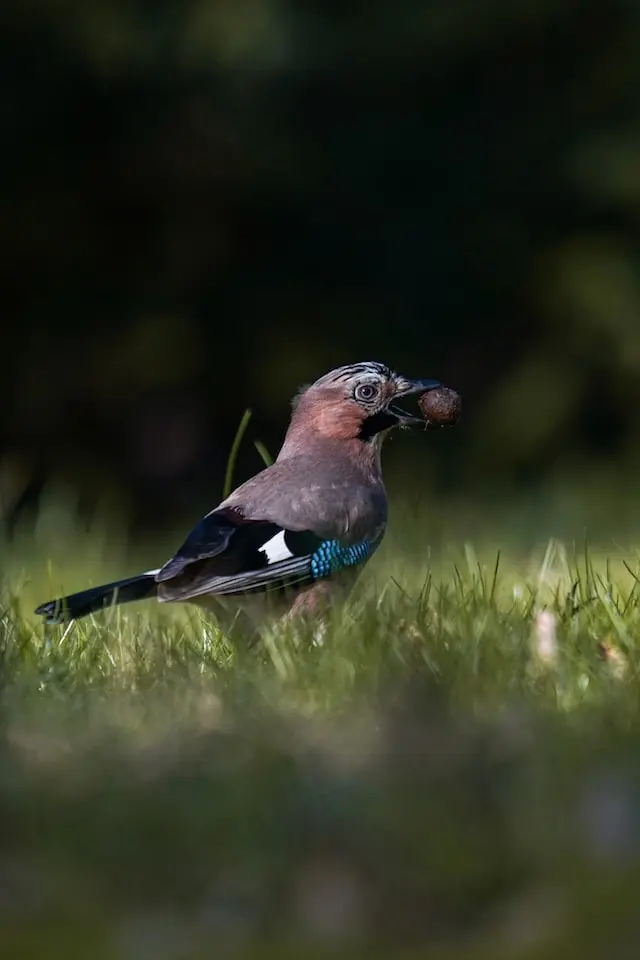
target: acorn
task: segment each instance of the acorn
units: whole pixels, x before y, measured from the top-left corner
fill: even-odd
[[[428,425],[447,426],[453,425],[458,421],[461,411],[461,397],[455,390],[441,385],[424,393],[418,399],[418,405]]]

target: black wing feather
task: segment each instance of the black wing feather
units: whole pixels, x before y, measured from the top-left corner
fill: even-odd
[[[159,592],[159,599],[165,600],[190,599],[204,594],[222,596],[236,594],[261,593],[270,590],[279,590],[294,586],[299,586],[312,581],[310,556],[292,558],[270,564],[261,570],[251,570],[231,576],[216,576],[211,573],[210,567],[205,567],[192,579],[179,581],[175,584],[171,581],[163,583]]]
[[[244,593],[302,583],[311,579],[311,556],[323,539],[310,531],[290,531],[270,521],[247,519],[235,511],[214,511],[199,522],[172,559],[165,564],[156,577],[160,584],[159,597],[163,600],[185,599],[204,594],[221,594]],[[270,563],[263,545],[283,531],[285,544],[292,557]]]
[[[156,577],[159,582],[173,579],[181,573],[189,566],[206,559],[216,558],[216,570],[219,575],[234,574],[244,569],[247,563],[252,562],[259,568],[267,563],[267,557],[258,549],[281,529],[278,525],[265,521],[248,521],[235,511],[220,511],[211,513],[199,521],[174,556],[162,567]],[[240,531],[244,532],[242,537],[237,536]]]

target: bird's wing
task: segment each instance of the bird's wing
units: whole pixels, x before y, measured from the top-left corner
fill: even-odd
[[[374,548],[369,543],[342,545],[338,540],[326,540],[311,531],[290,530],[270,521],[247,519],[234,510],[213,511],[197,525],[173,558],[160,569],[156,576],[160,586],[159,598],[163,600],[181,600],[208,594],[219,595],[259,591],[310,582],[365,560]]]

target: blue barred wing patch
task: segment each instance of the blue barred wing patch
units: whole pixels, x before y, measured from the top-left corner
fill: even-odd
[[[347,546],[343,545],[337,540],[327,540],[322,543],[312,555],[310,559],[310,567],[313,580],[325,577],[362,562],[369,556],[372,548],[369,542],[364,542]]]

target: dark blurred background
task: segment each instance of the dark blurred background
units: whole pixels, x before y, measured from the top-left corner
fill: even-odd
[[[245,407],[255,411],[238,466],[238,480],[261,466],[252,438],[276,452],[286,426],[289,399],[300,384],[341,363],[377,358],[410,375],[435,376],[462,392],[466,415],[458,430],[391,445],[390,464],[429,462],[429,483],[461,493],[525,491],[563,477],[606,477],[623,484],[640,466],[636,442],[640,429],[640,5],[634,0],[450,0],[342,2],[331,0],[153,0],[4,0],[0,12],[0,93],[3,120],[2,185],[3,376],[0,386],[0,480],[4,518],[10,521],[34,505],[49,482],[65,482],[89,503],[113,495],[135,525],[200,512],[220,495],[228,450]]]

